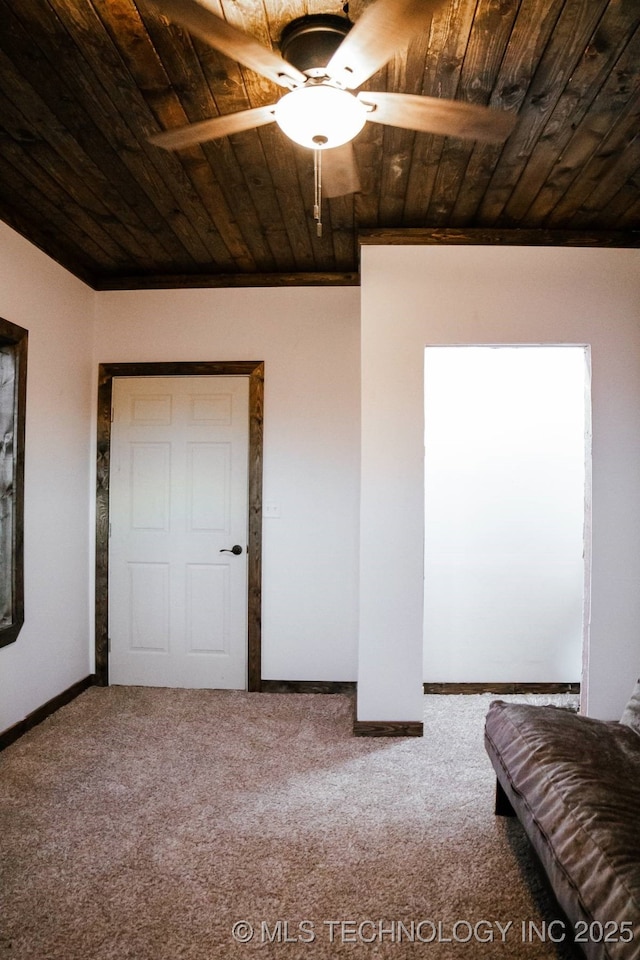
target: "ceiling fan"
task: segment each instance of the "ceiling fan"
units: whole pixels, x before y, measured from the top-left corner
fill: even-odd
[[[294,141],[314,151],[316,180],[315,218],[320,226],[320,192],[322,184],[328,197],[359,191],[359,179],[351,142],[367,121],[446,136],[491,142],[505,140],[515,125],[515,115],[473,104],[418,95],[368,90],[352,93],[388,61],[398,49],[406,47],[415,34],[425,28],[444,0],[374,0],[353,25],[349,18],[328,14],[309,15],[296,19],[282,31],[279,54],[215,14],[203,0],[145,0],[158,12],[226,55],[288,90],[276,103],[198,122],[150,136],[150,142],[166,149],[179,149],[274,122]]]

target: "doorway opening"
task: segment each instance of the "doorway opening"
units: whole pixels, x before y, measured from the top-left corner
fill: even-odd
[[[118,377],[248,377],[249,386],[248,512],[247,623],[247,689],[251,692],[261,691],[261,582],[262,550],[262,488],[264,363],[260,361],[213,362],[119,363],[101,364],[99,368],[97,432],[96,556],[95,665],[96,683],[103,686],[109,684],[109,491],[113,378]]]
[[[523,685],[571,685],[582,682],[588,650],[590,544],[591,421],[589,348],[584,345],[428,346],[425,351],[425,556],[424,681],[428,684]]]

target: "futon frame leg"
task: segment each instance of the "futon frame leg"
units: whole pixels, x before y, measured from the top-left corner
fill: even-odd
[[[516,815],[511,803],[499,780],[496,780],[495,813],[498,816],[508,816],[512,817]]]

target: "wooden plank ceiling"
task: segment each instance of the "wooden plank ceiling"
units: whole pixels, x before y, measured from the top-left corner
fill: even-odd
[[[276,101],[284,91],[202,43],[135,0],[0,0],[0,217],[96,289],[143,286],[357,282],[359,234],[407,240],[406,228],[417,228],[416,240],[503,242],[513,236],[530,243],[579,242],[640,246],[640,3],[636,0],[447,0],[426,31],[365,85],[369,88],[459,99],[517,112],[518,122],[506,144],[481,144],[367,123],[354,142],[362,192],[324,201],[324,236],[317,238],[313,216],[313,154],[290,143],[274,124],[171,154],[146,142],[153,132]],[[306,13],[344,13],[339,0],[206,0],[218,14],[276,49],[284,25]],[[349,16],[356,21],[367,0],[352,0]]]

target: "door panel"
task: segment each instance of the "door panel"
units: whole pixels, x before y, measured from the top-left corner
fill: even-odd
[[[129,628],[129,649],[165,652],[169,651],[169,577],[170,569],[168,563],[127,563],[129,578],[128,582]]]
[[[231,506],[230,502],[231,482],[232,450],[230,443],[201,443],[195,444],[189,443],[187,448],[188,468],[188,497],[189,511],[188,522],[190,532],[218,532],[231,535]]]
[[[130,446],[129,494],[130,524],[131,530],[148,531],[154,530],[167,532],[169,528],[169,516],[171,496],[171,445],[167,443],[147,443],[133,442]]]
[[[247,632],[247,535],[248,379],[244,377],[190,377],[128,378],[114,378],[110,489],[110,681],[119,684],[246,689]],[[243,546],[241,555],[225,552],[235,544]]]
[[[193,652],[206,652],[227,653],[228,633],[225,629],[225,620],[224,613],[229,604],[229,566],[218,564],[189,564],[187,568],[187,589],[188,593],[187,614],[187,631],[189,650]]]

